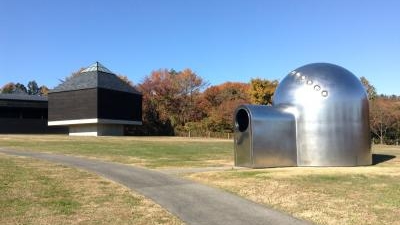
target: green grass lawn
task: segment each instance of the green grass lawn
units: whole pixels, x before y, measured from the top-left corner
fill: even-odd
[[[180,220],[152,202],[126,188],[90,173],[40,160],[18,157],[14,157],[0,154],[0,224],[4,225],[21,224],[105,224],[168,224],[183,224]]]
[[[0,135],[0,147],[6,147],[30,151],[37,151],[68,154],[91,157],[117,162],[132,164],[153,168],[170,167],[207,167],[232,165],[233,156],[232,152],[233,146],[233,141],[210,139],[199,139],[151,137],[73,137],[58,135],[49,136],[35,135]]]
[[[365,224],[400,224],[399,216],[400,212],[400,146],[385,146],[375,145],[373,149],[375,165],[356,167],[302,167],[254,169],[232,169],[224,171],[218,171],[200,172],[181,175],[189,178],[216,187],[221,188],[251,200],[289,213],[297,217],[312,221],[318,224],[348,224],[352,225]],[[69,154],[149,167],[158,169],[173,168],[228,166],[233,166],[233,145],[232,141],[208,139],[198,139],[154,137],[101,137],[93,138],[89,137],[0,135],[0,147],[25,150]],[[84,204],[67,196],[72,193],[67,191],[65,198],[70,200],[59,199],[49,206],[56,213],[62,212],[66,215],[75,213]],[[23,171],[23,165],[14,172]],[[64,170],[59,172],[54,174],[63,174]],[[85,184],[83,177],[80,183]],[[43,188],[51,185],[45,184]],[[62,186],[58,191],[63,191]],[[39,199],[45,198],[39,195]]]

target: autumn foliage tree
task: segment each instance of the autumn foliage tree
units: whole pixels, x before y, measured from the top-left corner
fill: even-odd
[[[363,85],[368,96],[369,101],[370,115],[370,128],[373,138],[377,138],[379,140],[378,143],[382,144],[394,142],[394,143],[398,144],[400,136],[400,97],[394,95],[390,96],[378,95],[374,86],[364,77],[360,77],[360,80]]]
[[[134,85],[132,81],[130,80],[129,79],[127,76],[123,75],[119,74],[121,75],[117,75],[117,77],[127,84],[133,87]]]
[[[386,96],[379,96],[370,102],[370,125],[372,134],[379,139],[379,143],[382,144],[386,143],[391,140],[398,143],[400,132],[400,100],[396,99],[392,99]]]
[[[187,122],[193,121],[198,119],[198,109],[196,106],[201,90],[208,84],[203,79],[191,70],[189,68],[179,72],[174,70],[161,69],[154,71],[148,76],[144,80],[137,88],[143,93],[143,105],[144,123],[156,123],[164,126],[170,124],[172,128],[184,127]]]
[[[1,93],[5,94],[9,94],[14,93],[14,92],[16,88],[14,83],[12,82],[6,84],[1,88],[2,92]]]
[[[395,137],[395,141],[396,145],[399,145],[400,143],[400,103],[399,101],[395,107],[394,119],[395,121],[393,125]]]
[[[68,76],[63,79],[65,80],[59,80],[62,82],[67,81],[75,77],[80,76],[82,71],[86,69],[87,68],[82,67],[76,71],[72,72],[71,75]]]
[[[202,126],[207,128],[208,130],[221,132],[226,131],[233,132],[233,117],[234,111],[238,106],[242,104],[246,104],[250,103],[250,97],[248,93],[249,89],[249,84],[245,83],[233,82],[227,82],[217,86],[213,86],[205,90],[202,96],[201,106],[205,113],[205,117],[202,121]]]
[[[372,101],[370,105],[370,122],[371,132],[379,138],[380,145],[384,143],[384,138],[388,130],[394,121],[392,115],[391,116],[390,104],[387,100],[380,98]]]
[[[39,95],[43,96],[47,96],[49,92],[49,88],[47,86],[43,85],[41,87],[40,85],[39,91]]]
[[[250,84],[250,88],[249,92],[251,100],[251,103],[255,104],[266,105],[271,105],[272,103],[272,99],[276,88],[278,84],[278,80],[269,81],[271,80],[257,78],[255,79],[251,79]]]

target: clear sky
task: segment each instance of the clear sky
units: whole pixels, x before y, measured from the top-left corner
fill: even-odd
[[[189,67],[213,86],[228,81],[249,82],[251,78],[281,79],[290,71],[305,64],[316,62],[329,62],[345,67],[357,76],[365,76],[377,89],[378,93],[400,95],[400,1],[396,0],[114,0],[0,0],[0,86],[11,81],[26,84],[29,80],[34,80],[51,88],[57,85],[61,79],[81,68],[98,61],[115,73],[126,75],[135,83],[141,83],[145,76],[160,68],[173,68],[178,71]]]

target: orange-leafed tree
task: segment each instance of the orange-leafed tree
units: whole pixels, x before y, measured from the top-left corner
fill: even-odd
[[[1,93],[7,94],[14,93],[16,89],[15,83],[11,82],[6,84],[1,88]]]
[[[276,80],[271,81],[266,79],[256,78],[255,79],[251,79],[249,92],[251,100],[251,103],[256,104],[264,105],[268,105],[272,104],[272,99],[276,88],[278,84],[278,81]]]
[[[394,125],[396,122],[395,114],[393,108],[393,102],[386,98],[378,97],[376,98],[370,102],[370,125],[371,131],[375,136],[379,138],[379,142],[380,144],[384,144],[384,140],[387,133]]]
[[[144,121],[148,115],[152,114],[152,117],[158,117],[156,118],[148,118],[151,119],[156,119],[161,122],[165,122],[170,119],[169,116],[175,109],[175,104],[173,101],[174,97],[178,91],[174,84],[174,82],[167,69],[161,69],[154,71],[152,71],[150,75],[146,76],[144,80],[138,87],[143,95],[143,107]]]
[[[221,132],[222,131],[233,131],[233,117],[234,111],[238,106],[242,104],[246,104],[250,103],[250,97],[248,93],[249,88],[249,84],[245,83],[233,82],[227,82],[217,86],[213,86],[205,90],[202,96],[202,102],[201,106],[207,116],[203,119],[203,123],[206,123],[209,130]]]
[[[43,85],[39,88],[39,95],[43,96],[47,96],[49,92],[49,88],[47,86]]]
[[[143,106],[144,122],[147,123],[170,124],[173,128],[184,127],[187,122],[192,122],[201,119],[202,114],[199,110],[198,104],[201,91],[207,84],[202,78],[189,69],[186,69],[180,72],[173,70],[159,69],[146,76],[143,82],[138,87],[143,95]]]

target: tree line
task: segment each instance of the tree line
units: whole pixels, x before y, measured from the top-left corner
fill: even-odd
[[[47,95],[49,91],[48,87],[44,85],[39,86],[35,80],[31,81],[29,81],[26,86],[24,84],[18,83],[10,82],[2,86],[1,90],[0,88],[0,93],[7,94],[17,94],[36,95],[40,95],[47,96]]]
[[[227,82],[217,85],[211,85],[189,68],[178,72],[173,69],[158,69],[147,75],[141,83],[134,85],[126,76],[118,75],[122,80],[138,89],[143,95],[143,126],[129,126],[127,132],[133,135],[180,135],[205,136],[211,132],[228,133],[233,133],[233,112],[240,104],[254,104],[267,105],[271,104],[275,90],[278,85],[278,81],[258,78],[251,79],[248,83],[240,82]],[[371,137],[373,142],[384,144],[399,144],[400,136],[400,96],[394,96],[378,95],[375,88],[364,76],[359,79],[363,84],[369,97],[370,105],[370,117]],[[7,83],[1,89],[1,93],[17,93],[39,95],[47,95],[49,89],[43,85],[39,87],[35,81],[31,81],[25,86],[19,83]],[[64,79],[66,80],[79,75],[79,71]]]
[[[271,104],[275,90],[278,85],[278,81],[258,78],[252,79],[248,83],[234,82],[226,82],[222,84],[211,86],[195,73],[189,69],[179,71],[162,69],[153,72],[145,77],[144,81],[136,86],[143,94],[143,126],[132,128],[133,134],[152,135],[174,135],[178,134],[206,136],[207,132],[218,132],[233,133],[233,112],[240,104],[254,104],[267,105]],[[364,77],[360,77],[360,81],[364,86],[370,102],[370,118],[371,138],[374,143],[387,144],[399,144],[400,136],[400,96],[392,95],[393,96],[378,95],[374,86]]]
[[[271,81],[258,78],[252,79],[250,83],[234,82],[228,82],[218,85],[210,86],[209,83],[190,69],[185,69],[181,71],[176,71],[172,69],[161,69],[153,71],[150,75],[145,77],[142,83],[135,86],[143,95],[143,126],[139,127],[131,127],[130,131],[134,134],[149,135],[187,135],[206,136],[209,132],[229,133],[233,133],[233,113],[235,108],[242,104],[271,104],[273,94],[278,83],[276,80]]]

